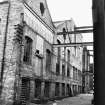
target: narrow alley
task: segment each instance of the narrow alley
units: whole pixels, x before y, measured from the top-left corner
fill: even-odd
[[[29,105],[92,105],[91,102],[91,101],[93,97],[93,95],[91,94],[81,94],[74,97],[71,97],[65,98],[61,100],[57,100],[54,102],[49,102],[46,104],[47,103],[43,104],[32,104],[32,103]]]
[[[91,95],[93,94],[81,94],[74,97],[71,97],[63,99],[62,101],[58,101],[57,104],[58,105],[91,105],[91,101],[93,96]]]

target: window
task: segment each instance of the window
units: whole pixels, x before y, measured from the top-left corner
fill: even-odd
[[[58,48],[57,53],[57,57],[56,70],[56,74],[59,75],[60,73],[60,52],[61,52],[60,48]],[[57,40],[57,43],[60,44],[60,42],[61,41]]]
[[[49,97],[50,93],[49,95],[50,91],[50,82],[45,82],[44,95],[45,97]]]
[[[64,27],[62,31],[63,31],[63,34],[64,42],[65,44],[66,36],[66,29]]]
[[[70,62],[70,50],[68,50],[68,62]]]
[[[78,80],[81,81],[81,72],[82,71],[78,70]]]
[[[31,60],[32,50],[32,39],[26,36],[25,39],[24,51],[24,55],[23,60],[25,63],[31,64]]]
[[[57,62],[59,63],[60,59],[60,54],[61,50],[59,46],[58,48],[58,52],[57,56],[58,56]],[[58,39],[57,42],[58,44],[62,44],[61,43]]]
[[[60,66],[57,62],[56,64],[56,75],[59,75],[60,73]]]
[[[41,96],[41,81],[37,79],[35,81],[35,95],[34,93],[35,98],[40,98]]]
[[[40,3],[40,9],[42,16],[43,16],[45,8],[44,9],[44,4],[42,3]]]
[[[73,65],[73,79],[76,80],[76,69]]]
[[[46,70],[50,70],[51,62],[51,54],[50,50],[47,49],[46,52]]]
[[[66,65],[62,64],[62,75],[65,76],[65,66]]]
[[[60,90],[60,88],[59,90],[60,86],[58,82],[55,84],[55,96],[59,96]]]
[[[78,78],[78,73],[77,75],[78,71],[76,67],[76,81]]]
[[[68,63],[67,65],[67,77],[71,76],[70,75],[70,71]]]
[[[66,89],[66,94],[69,95],[70,95],[70,87],[68,83]]]
[[[65,85],[66,84],[62,83],[62,96],[65,96]]]

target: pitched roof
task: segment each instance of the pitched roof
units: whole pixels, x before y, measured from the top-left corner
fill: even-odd
[[[46,0],[25,0],[25,1],[32,9],[45,23],[53,29],[54,28],[51,16],[48,8]]]

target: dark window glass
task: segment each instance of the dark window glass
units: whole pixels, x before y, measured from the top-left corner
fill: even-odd
[[[51,62],[51,54],[50,50],[47,49],[46,52],[46,70],[50,70]]]
[[[60,73],[60,66],[57,62],[56,64],[56,75],[59,75]]]
[[[50,89],[50,83],[49,82],[45,82],[44,95],[45,97],[49,97]]]
[[[56,83],[55,86],[55,96],[59,96],[60,91],[59,87],[60,89],[59,84],[60,83]]]
[[[45,8],[44,9],[44,4],[42,3],[40,3],[40,9],[42,16],[43,16]]]
[[[66,84],[62,83],[62,96],[65,96],[65,85]]]
[[[67,77],[71,76],[70,75],[70,72],[69,65],[67,65]]]
[[[62,64],[62,75],[65,76],[65,66],[66,65]]]
[[[39,80],[35,80],[35,98],[40,98],[41,96],[41,81]]]
[[[59,63],[60,59],[60,52],[61,50],[59,46],[58,48],[58,52],[57,56],[58,56],[57,62]],[[62,44],[61,43],[58,39],[57,42],[58,44]]]
[[[70,50],[68,50],[68,62],[70,62]]]

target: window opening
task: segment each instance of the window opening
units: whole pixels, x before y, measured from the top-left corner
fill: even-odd
[[[40,9],[42,16],[43,16],[45,8],[44,9],[44,4],[42,3],[40,3]]]
[[[24,55],[23,60],[25,63],[31,64],[31,60],[32,50],[32,39],[26,36],[25,39],[24,51]]]

